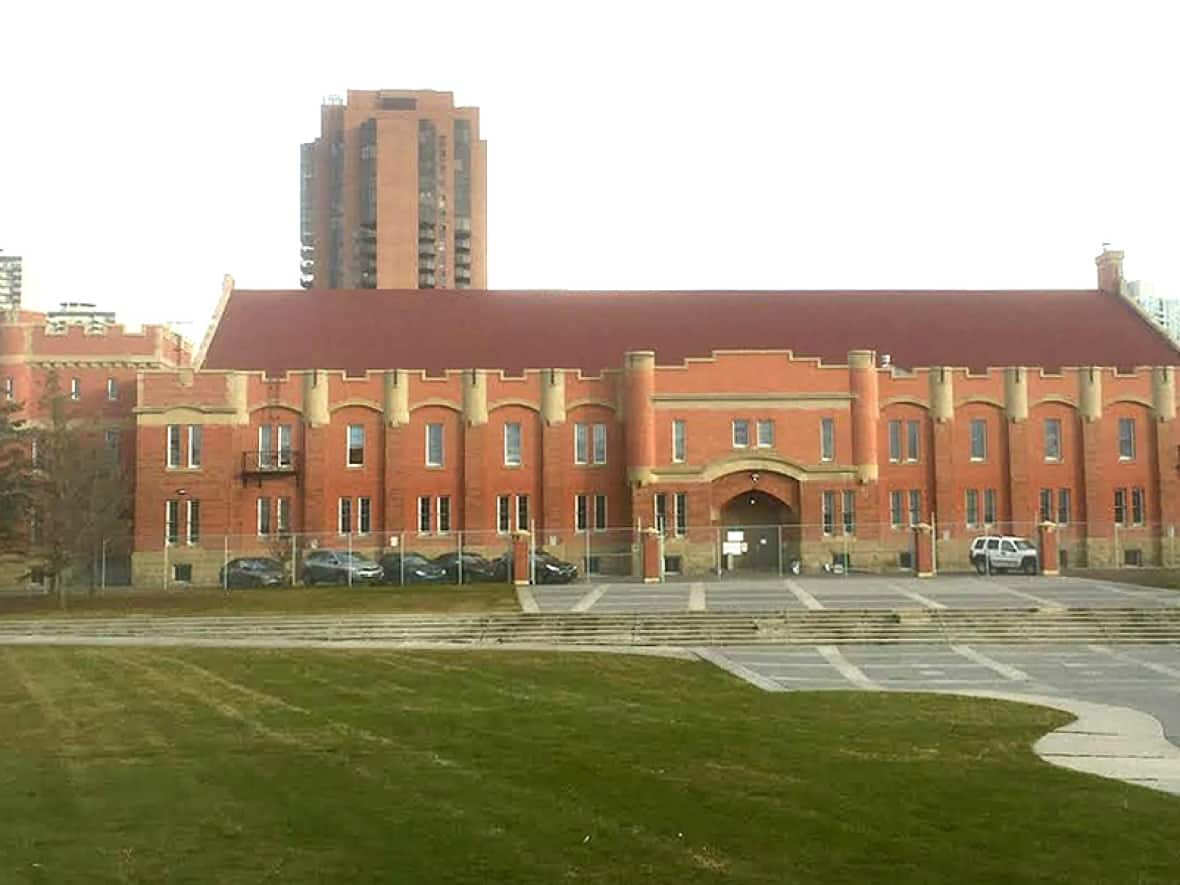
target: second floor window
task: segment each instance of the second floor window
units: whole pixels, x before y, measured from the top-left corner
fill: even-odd
[[[889,461],[893,463],[899,463],[902,459],[902,421],[898,420],[890,420],[888,426]]]
[[[1131,460],[1135,458],[1136,451],[1135,428],[1135,421],[1131,418],[1119,418],[1118,423],[1118,434],[1119,456],[1120,460]]]
[[[773,420],[765,419],[759,419],[756,425],[756,439],[758,447],[772,447],[774,444],[774,424]]]
[[[1057,419],[1046,419],[1044,423],[1044,461],[1058,461],[1062,460],[1061,437],[1061,421]]]
[[[920,457],[920,428],[921,426],[919,421],[906,421],[906,441],[907,445],[906,458],[906,462],[917,462]]]
[[[292,464],[292,424],[280,424],[278,425],[261,425],[258,430],[258,463],[261,468],[288,467]]]
[[[607,442],[606,425],[602,423],[595,423],[593,427],[592,439],[593,445],[592,455],[594,464],[605,464],[607,459]]]
[[[80,379],[75,377],[71,379],[70,386],[70,398],[74,401],[79,401],[81,398],[81,384]]]
[[[745,419],[735,419],[732,423],[732,435],[733,447],[738,448],[747,447],[749,444],[749,421]]]
[[[684,462],[686,459],[686,424],[684,420],[677,419],[672,421],[672,458],[673,462]]]
[[[110,401],[116,401],[118,398],[118,383],[116,379],[112,378],[107,378],[107,399]]]
[[[508,466],[519,466],[522,462],[522,449],[521,424],[517,422],[512,422],[504,424],[504,464]]]
[[[976,461],[984,461],[987,456],[987,442],[986,421],[982,419],[971,419],[970,424],[970,459]]]
[[[835,452],[834,419],[830,418],[823,418],[821,421],[821,461],[830,461],[834,460]]]
[[[574,459],[576,464],[587,464],[589,460],[589,450],[588,427],[585,423],[576,423],[574,426]]]
[[[203,428],[199,425],[188,425],[188,457],[187,466],[191,468],[199,468],[202,462]]]
[[[365,457],[365,429],[363,425],[348,425],[347,432],[347,467],[363,466]]]
[[[444,453],[443,438],[443,423],[427,423],[426,428],[425,451],[425,461],[427,466],[436,467],[443,466]]]
[[[10,376],[4,378],[3,389],[4,400],[13,401],[15,398],[15,387],[14,378]]]
[[[179,468],[181,465],[181,452],[182,448],[181,425],[168,425],[166,429],[166,466],[169,468]]]

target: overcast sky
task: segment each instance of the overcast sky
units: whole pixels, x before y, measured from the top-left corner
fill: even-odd
[[[249,289],[298,287],[298,144],[316,137],[321,97],[352,89],[427,88],[453,91],[458,103],[480,106],[489,160],[489,284],[495,288],[1086,288],[1095,285],[1094,257],[1105,240],[1127,251],[1127,273],[1180,298],[1180,156],[1178,16],[1167,3],[744,2],[340,2],[63,3],[17,0],[4,8],[0,64],[0,249],[26,257],[26,303],[43,308],[64,300],[94,300],[129,321],[190,321],[184,331],[198,339],[216,304],[224,272]]]

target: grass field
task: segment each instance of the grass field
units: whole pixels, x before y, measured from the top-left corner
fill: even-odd
[[[672,883],[1035,882],[1180,882],[1180,799],[1048,766],[1030,753],[1030,742],[1068,717],[1045,709],[951,697],[847,693],[764,694],[702,663],[607,655],[551,655],[496,652],[392,653],[4,648],[0,661],[0,882],[138,882]]]
[[[71,596],[64,612],[56,596],[0,596],[0,617],[56,616],[189,615],[360,613],[404,612],[466,613],[519,611],[515,590],[508,584],[474,584],[460,587],[456,585],[392,587],[329,587],[231,590],[209,589],[109,591],[95,596]]]

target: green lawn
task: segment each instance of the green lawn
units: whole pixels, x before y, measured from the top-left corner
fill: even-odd
[[[119,590],[93,596],[71,596],[64,612],[56,596],[18,596],[0,597],[0,616],[24,617],[61,615],[106,617],[125,615],[223,615],[271,613],[281,614],[415,612],[434,613],[471,613],[519,611],[515,590],[508,584],[459,585],[391,587],[301,587],[277,589],[240,589],[225,591],[218,589],[148,590]]]
[[[1180,882],[1180,799],[1051,767],[1031,754],[1030,742],[1068,717],[1045,709],[940,696],[845,693],[764,694],[705,664],[638,657],[491,652],[383,653],[113,649],[2,648],[0,657],[0,882],[137,882],[675,883],[1036,882]]]
[[[1131,567],[1118,569],[1089,569],[1067,570],[1067,575],[1098,580],[1170,589],[1180,589],[1180,570],[1161,568],[1140,568]]]

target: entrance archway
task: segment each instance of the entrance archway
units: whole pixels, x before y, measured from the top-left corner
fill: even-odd
[[[791,560],[798,558],[799,546],[799,521],[797,512],[783,500],[765,490],[752,488],[731,497],[720,509],[719,518],[723,545],[722,560],[725,570],[780,573],[787,569]]]

